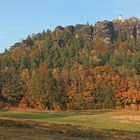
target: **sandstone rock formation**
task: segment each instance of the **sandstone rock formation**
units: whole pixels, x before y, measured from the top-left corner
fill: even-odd
[[[66,35],[67,33],[67,40],[73,37],[74,39],[74,37],[78,39],[78,38],[82,38],[87,40],[94,41],[98,39],[98,40],[102,40],[105,44],[110,45],[112,44],[114,40],[119,40],[135,39],[135,41],[140,40],[140,21],[138,18],[134,17],[127,19],[124,21],[123,22],[118,20],[113,21],[109,21],[105,20],[105,21],[98,22],[94,25],[95,26],[91,25],[78,24],[74,26],[61,27],[61,26],[56,27],[54,31],[56,35],[56,36],[64,34]],[[58,41],[61,46],[65,44],[63,43],[67,41],[65,39],[65,41],[61,38],[60,37]]]

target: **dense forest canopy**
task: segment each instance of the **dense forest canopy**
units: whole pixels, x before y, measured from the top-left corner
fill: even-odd
[[[87,24],[86,25],[78,24],[74,26],[61,27],[61,26],[56,27],[54,31],[48,30],[41,33],[31,35],[22,41],[13,45],[9,50],[5,50],[5,52],[0,54],[0,107],[9,106],[24,108],[55,110],[93,109],[131,108],[138,109],[140,105],[140,20],[134,17],[123,21],[118,20],[97,22],[94,26]]]

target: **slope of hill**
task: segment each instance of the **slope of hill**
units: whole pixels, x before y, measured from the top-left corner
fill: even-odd
[[[31,108],[52,110],[79,109],[84,109],[117,108],[121,108],[140,109],[140,20],[134,17],[133,17],[122,22],[118,20],[97,22],[95,25],[84,25],[78,24],[74,26],[61,27],[61,26],[56,27],[54,31],[47,30],[40,33],[29,36],[21,42],[14,44],[11,48],[0,55],[0,106],[3,107],[8,105],[23,108]]]

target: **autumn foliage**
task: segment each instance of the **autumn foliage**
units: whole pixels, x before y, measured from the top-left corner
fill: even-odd
[[[27,108],[53,110],[70,110],[93,109],[113,109],[117,108],[140,109],[140,51],[139,42],[135,44],[134,40],[127,40],[123,41],[117,40],[111,46],[107,46],[106,44],[99,40],[94,41],[86,40],[82,37],[77,38],[73,37],[69,34],[64,34],[61,32],[57,35],[48,31],[28,38],[22,42],[6,51],[0,55],[0,106],[3,107],[3,104],[26,109]]]

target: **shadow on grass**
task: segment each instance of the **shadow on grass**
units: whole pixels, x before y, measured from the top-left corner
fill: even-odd
[[[132,132],[113,130],[95,129],[79,126],[65,125],[61,125],[48,123],[44,124],[45,123],[40,123],[28,121],[28,122],[23,121],[5,120],[1,120],[0,118],[0,139],[1,137],[1,136],[6,137],[7,137],[8,140],[10,140],[11,136],[18,137],[22,135],[23,137],[24,135],[24,139],[28,140],[30,138],[31,139],[38,140],[36,139],[45,140],[42,138],[46,137],[47,138],[48,136],[54,140],[57,139],[68,140],[121,140],[119,139],[128,140],[139,140],[140,136],[140,133],[138,132]],[[10,137],[9,134],[9,133],[11,133]],[[4,129],[5,131],[5,132],[3,131]]]

